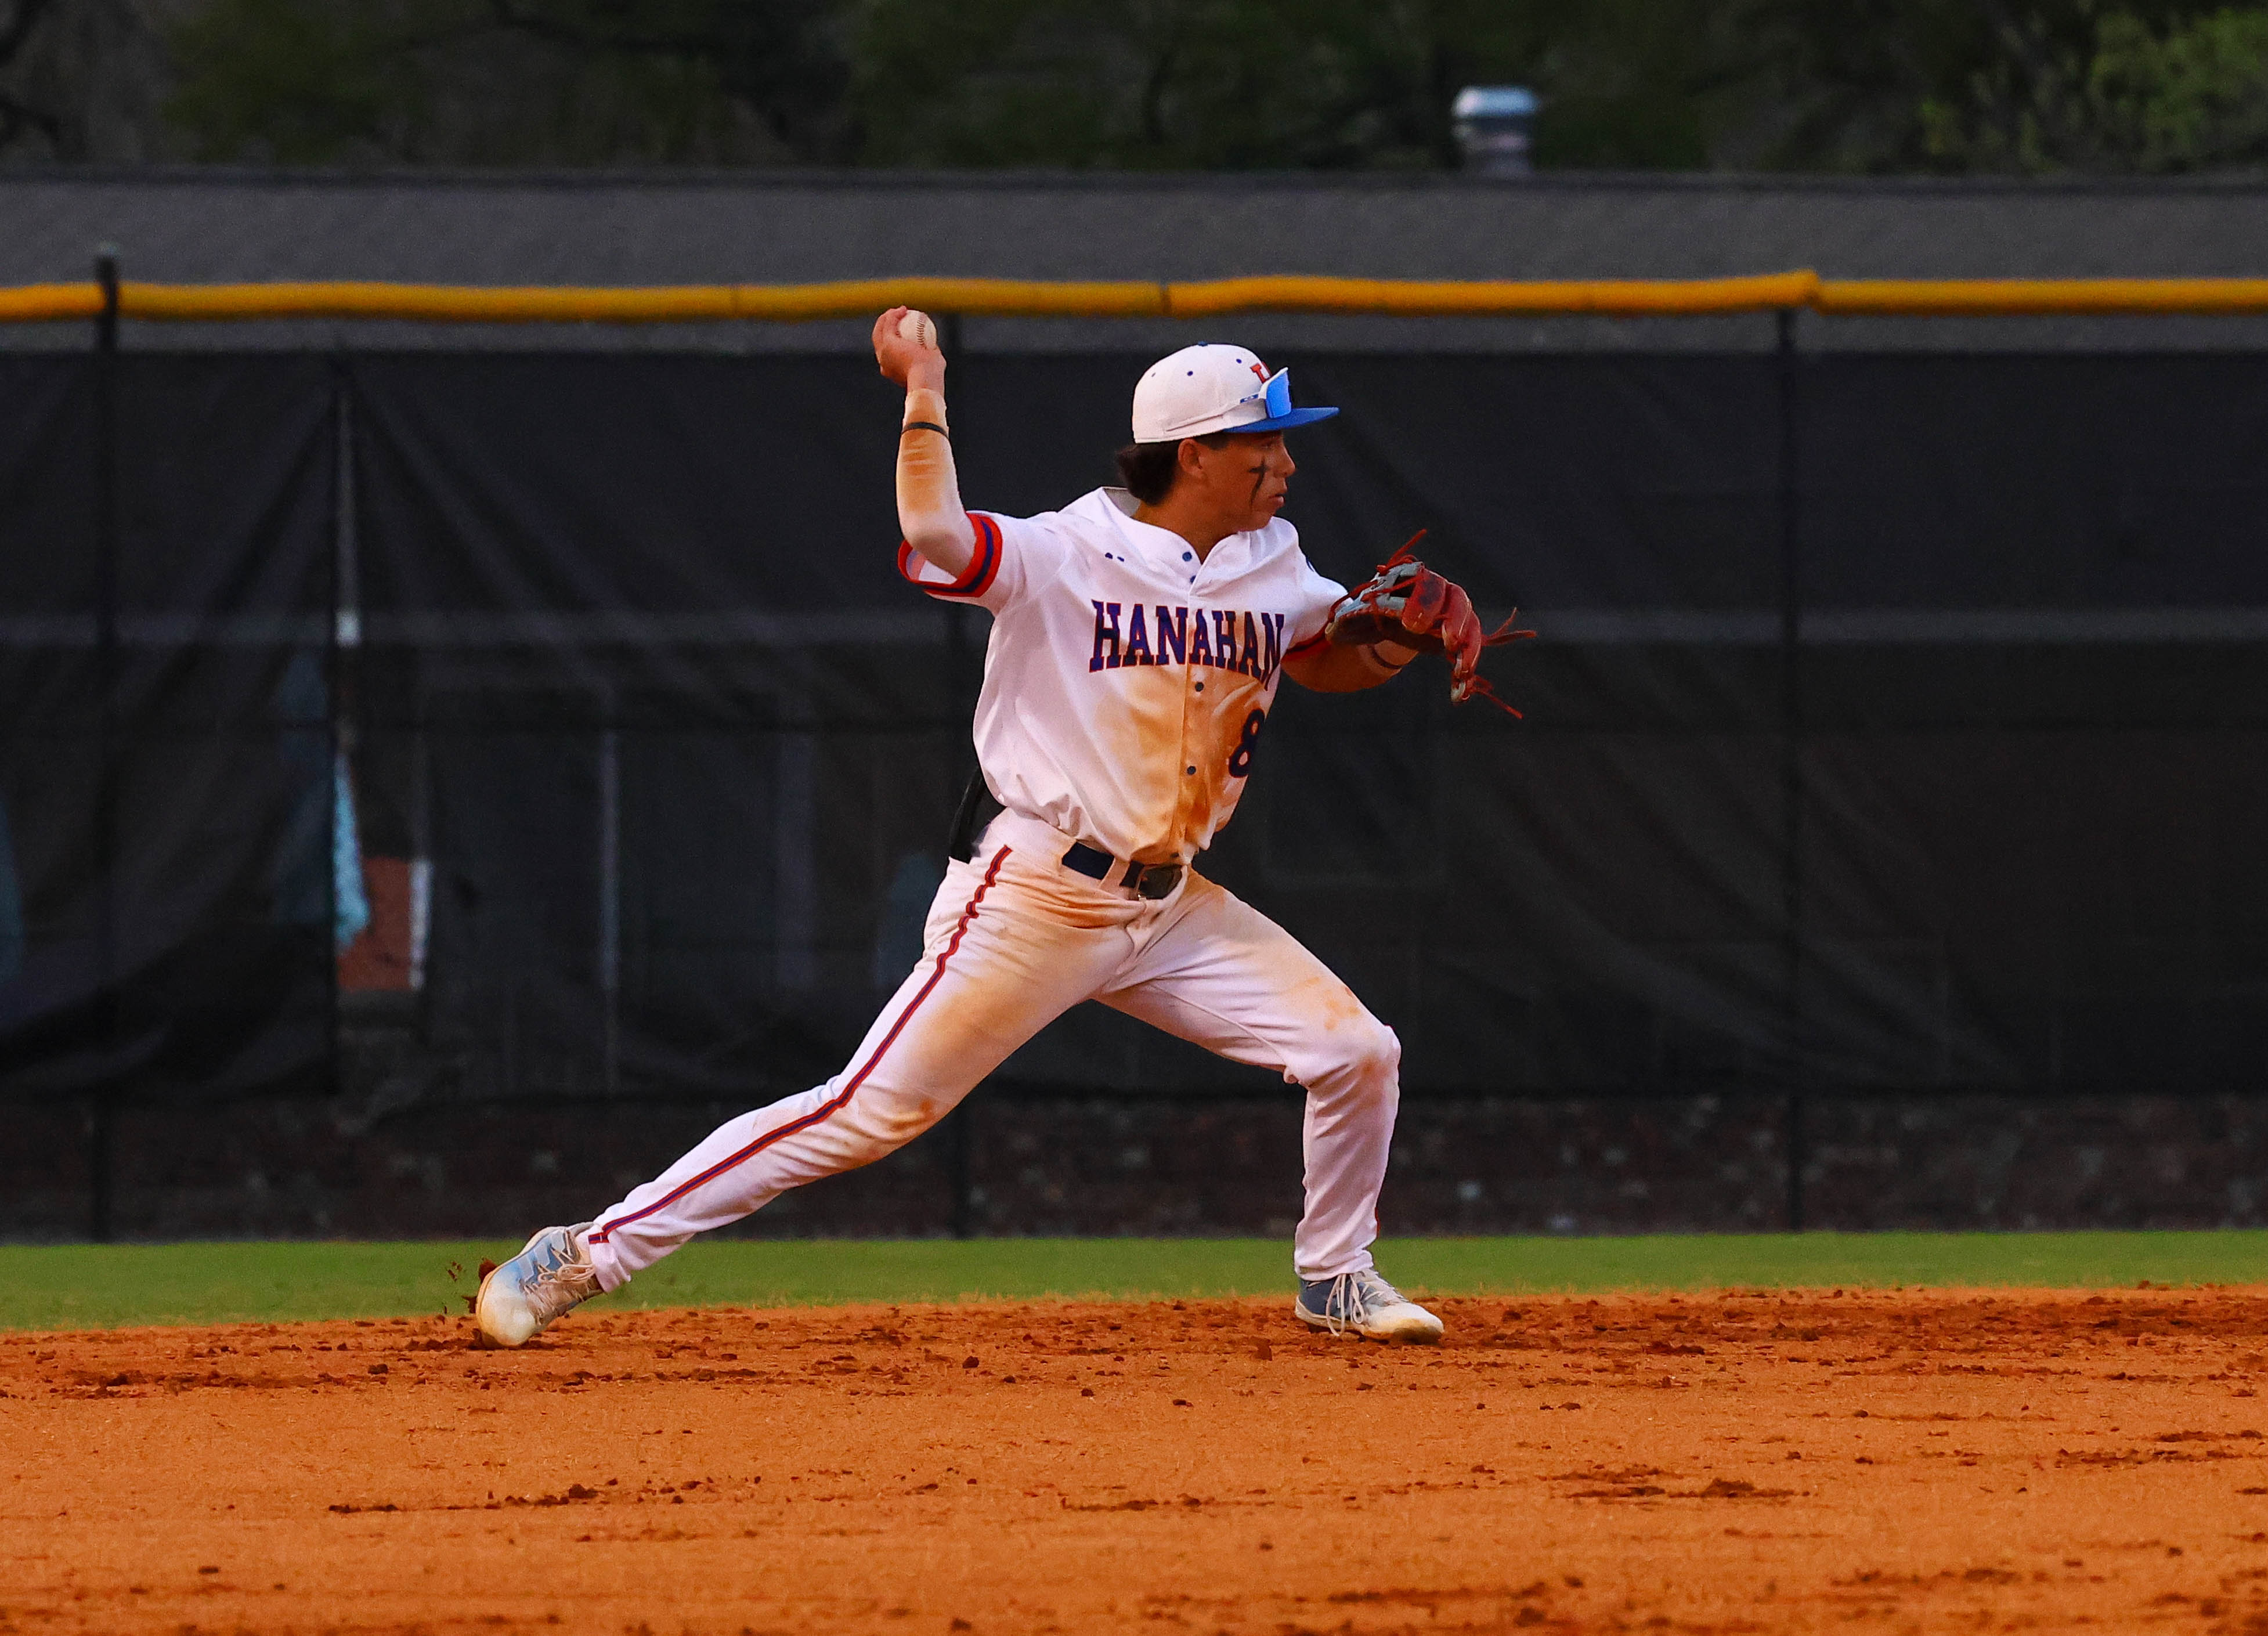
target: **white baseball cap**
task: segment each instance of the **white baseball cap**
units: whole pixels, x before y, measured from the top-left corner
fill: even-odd
[[[1132,433],[1136,443],[1167,442],[1222,431],[1266,432],[1312,423],[1337,414],[1336,408],[1292,408],[1287,369],[1270,374],[1255,353],[1226,343],[1202,343],[1180,350],[1150,366],[1138,383],[1132,402]]]

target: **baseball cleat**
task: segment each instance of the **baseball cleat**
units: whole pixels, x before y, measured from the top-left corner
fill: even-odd
[[[1294,1308],[1300,1318],[1308,1325],[1336,1337],[1406,1344],[1435,1342],[1444,1334],[1441,1319],[1405,1297],[1373,1269],[1366,1269],[1314,1282],[1302,1281]]]
[[[490,1345],[517,1349],[581,1302],[600,1292],[596,1271],[589,1260],[581,1235],[589,1224],[574,1227],[554,1227],[538,1231],[519,1254],[482,1278],[475,1301],[476,1328]]]

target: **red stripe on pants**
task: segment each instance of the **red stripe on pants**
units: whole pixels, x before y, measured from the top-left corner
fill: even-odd
[[[865,1062],[836,1096],[811,1112],[768,1132],[667,1194],[621,1220],[600,1226],[586,1235],[589,1242],[606,1242],[615,1227],[630,1225],[679,1200],[691,1191],[718,1178],[783,1139],[819,1124],[846,1105],[900,1035],[908,1022],[937,986],[1012,849],[1003,846],[993,859],[984,877],[964,910],[946,948],[941,953],[934,971]]]

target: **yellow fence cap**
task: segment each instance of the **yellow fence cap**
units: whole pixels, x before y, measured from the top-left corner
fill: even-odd
[[[1277,276],[1174,283],[902,276],[816,284],[625,287],[474,286],[363,282],[317,282],[196,284],[124,282],[119,291],[122,316],[156,321],[234,321],[318,318],[482,323],[635,323],[865,320],[896,305],[964,316],[1201,319],[1248,312],[1417,317],[1692,315],[1808,309],[1831,316],[1973,316],[2213,314],[2268,313],[2268,278],[2154,278],[1937,280],[1827,279],[1805,269],[1755,276],[1683,280],[1431,281]],[[90,282],[0,288],[0,323],[92,319],[103,307],[99,287]]]

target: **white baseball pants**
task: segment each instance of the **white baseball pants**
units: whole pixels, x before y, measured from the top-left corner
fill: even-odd
[[[972,861],[952,863],[926,921],[924,957],[873,1025],[847,1068],[824,1084],[727,1122],[666,1171],[599,1215],[585,1239],[602,1287],[612,1291],[696,1234],[742,1219],[789,1189],[875,1161],[931,1127],[1017,1048],[1074,1004],[1094,999],[1232,1059],[1274,1069],[1307,1091],[1303,1134],[1305,1206],[1294,1244],[1297,1275],[1311,1281],[1366,1268],[1398,1100],[1399,1042],[1324,965],[1280,927],[1218,885],[1190,873],[1168,898],[1148,902],[1065,868],[1059,860],[1071,841],[1049,825],[1012,813],[993,821]]]

